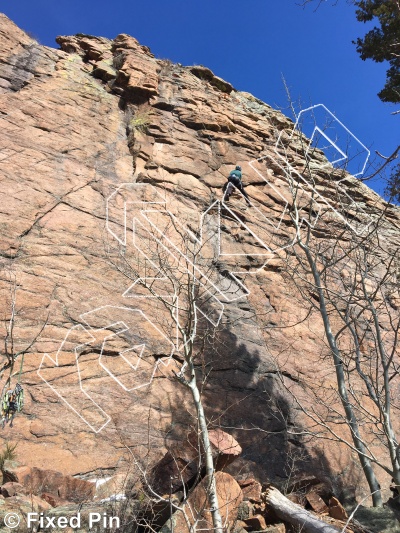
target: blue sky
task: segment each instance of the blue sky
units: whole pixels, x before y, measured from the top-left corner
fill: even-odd
[[[237,89],[250,92],[274,107],[287,108],[287,98],[281,77],[285,77],[294,102],[301,100],[303,107],[321,103],[334,113],[357,138],[373,152],[377,150],[384,155],[390,155],[400,142],[400,115],[391,115],[399,106],[381,103],[376,94],[384,85],[386,65],[360,59],[351,41],[367,32],[368,26],[356,21],[353,6],[342,0],[335,6],[328,0],[316,12],[311,4],[305,10],[299,6],[300,0],[154,0],[148,2],[132,0],[70,0],[60,3],[53,0],[0,0],[0,9],[23,29],[32,33],[42,44],[57,47],[54,38],[60,34],[85,33],[113,38],[120,33],[129,33],[149,47],[156,56],[186,65],[203,64],[233,84]],[[371,185],[378,190],[383,190],[379,183]]]

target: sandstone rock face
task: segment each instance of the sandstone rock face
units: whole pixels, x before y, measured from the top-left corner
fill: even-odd
[[[0,77],[0,93],[16,92],[23,88],[34,77],[42,79],[50,75],[54,59],[56,55],[53,50],[41,46],[16,26],[11,23],[3,14],[0,14],[1,18],[0,43],[2,54],[2,67]]]
[[[28,466],[91,479],[132,468],[138,474],[138,458],[147,458],[142,470],[148,473],[173,445],[179,447],[195,424],[192,400],[173,377],[174,364],[155,366],[155,361],[171,353],[170,344],[152,322],[168,324],[154,301],[147,298],[127,299],[132,283],[113,262],[112,250],[119,246],[120,257],[135,261],[130,224],[124,241],[124,206],[132,217],[140,218],[143,204],[163,205],[183,223],[197,231],[201,220],[208,220],[210,229],[219,224],[219,282],[227,272],[236,272],[245,288],[242,299],[224,304],[224,321],[215,336],[219,349],[208,347],[204,360],[197,365],[208,375],[201,390],[210,427],[226,429],[240,444],[244,453],[227,470],[260,481],[279,482],[287,477],[286,453],[300,450],[299,463],[305,474],[340,475],[337,482],[363,487],[347,449],[333,445],[304,445],[286,435],[285,428],[298,415],[282,387],[278,373],[301,394],[299,380],[327,386],[335,382],[327,352],[320,317],[309,316],[283,277],[281,255],[268,252],[266,245],[276,238],[290,238],[289,218],[283,207],[290,201],[285,174],[274,152],[277,134],[293,131],[292,121],[248,93],[238,91],[204,67],[185,67],[157,59],[131,36],[119,35],[113,41],[85,35],[57,38],[61,50],[40,46],[1,14],[0,19],[0,208],[0,288],[1,334],[4,338],[12,307],[11,286],[15,289],[14,349],[27,349],[20,380],[25,390],[25,407],[11,428],[7,425],[0,438],[18,441],[18,452]],[[386,208],[387,229],[385,237],[393,246],[399,246],[400,211],[387,205],[364,184],[349,176],[345,179],[348,193],[372,215]],[[242,165],[245,185],[255,207],[245,211],[239,194],[232,197],[230,211],[212,202],[220,200],[227,175],[236,163]],[[313,154],[316,168],[317,189],[334,202],[335,189],[321,153]],[[292,166],[301,169],[305,163],[295,138],[285,148]],[[320,239],[331,237],[340,225],[330,225]],[[136,368],[143,345],[148,351]],[[115,195],[116,189],[124,184],[123,194]]]

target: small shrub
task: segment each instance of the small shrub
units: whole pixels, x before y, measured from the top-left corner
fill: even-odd
[[[112,64],[112,66],[117,70],[121,69],[125,61],[125,55],[124,53],[120,53],[113,57]]]
[[[37,35],[32,32],[28,30],[25,30],[25,32],[30,38],[34,40],[36,44],[40,44],[40,41]]]
[[[148,128],[151,123],[151,115],[150,111],[144,111],[136,113],[130,120],[129,123],[129,127],[132,132],[137,131],[142,133],[146,133]]]
[[[17,443],[13,444],[8,442],[7,441],[3,450],[0,454],[0,471],[3,472],[5,463],[8,460],[13,460],[15,459],[17,455],[15,451],[17,447]]]
[[[158,60],[163,66],[168,67],[172,67],[174,66],[174,62],[172,60],[165,58],[158,58]]]
[[[172,72],[173,72],[175,66],[174,62],[168,59],[159,58],[158,61],[161,68],[161,74],[167,75],[168,74]]]

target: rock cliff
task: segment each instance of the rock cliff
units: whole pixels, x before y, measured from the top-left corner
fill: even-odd
[[[170,444],[184,439],[190,429],[192,406],[187,394],[172,376],[172,366],[158,367],[150,384],[145,386],[147,367],[133,377],[115,354],[128,348],[132,329],[136,344],[154,338],[154,359],[167,349],[149,322],[142,324],[135,307],[154,319],[154,307],[149,300],[127,300],[125,293],[132,283],[108,259],[110,221],[123,249],[129,247],[124,239],[124,206],[156,196],[183,222],[195,228],[210,206],[214,206],[216,218],[227,174],[237,163],[243,167],[245,187],[255,206],[245,211],[240,196],[233,197],[231,214],[219,221],[220,268],[237,273],[248,295],[226,304],[218,334],[223,350],[208,353],[206,363],[209,379],[202,390],[209,423],[233,434],[243,449],[242,457],[229,467],[239,478],[251,475],[262,482],[284,483],[288,475],[288,456],[304,474],[335,479],[335,484],[358,486],[361,476],[348,451],[338,445],[303,441],[285,431],[298,415],[285,394],[277,373],[280,367],[286,380],[335,383],[330,361],[319,356],[326,353],[322,323],[318,316],[307,317],[307,310],[288,287],[280,267],[279,255],[267,250],[273,232],[283,237],[289,233],[285,204],[290,201],[285,176],[274,151],[278,135],[293,130],[293,122],[249,93],[241,92],[203,66],[188,67],[155,58],[151,51],[128,35],[119,35],[113,40],[85,35],[57,38],[59,50],[41,46],[1,14],[0,19],[0,115],[1,127],[0,220],[1,314],[4,339],[12,310],[10,287],[15,291],[13,343],[17,352],[34,342],[25,356],[20,379],[26,394],[24,411],[0,435],[3,440],[19,441],[18,452],[28,466],[52,469],[90,479],[100,469],[109,473],[125,468],[128,449],[154,463],[162,458]],[[394,247],[400,243],[400,213],[358,180],[348,175],[344,184],[350,197],[370,215],[385,210],[388,223],[385,237]],[[316,189],[327,198],[335,196],[323,152],[315,151]],[[116,333],[116,322],[131,329],[111,346],[106,365],[99,364],[102,342]],[[295,137],[285,147],[291,166],[301,169],[305,162]],[[112,194],[125,183],[125,194],[115,210]],[[110,375],[110,364],[124,388]],[[15,382],[19,374],[19,361],[13,370]],[[37,375],[45,353],[41,374]]]

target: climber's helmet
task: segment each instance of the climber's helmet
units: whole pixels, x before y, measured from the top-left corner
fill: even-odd
[[[236,170],[241,171],[242,170],[240,165],[237,165],[236,168]]]

